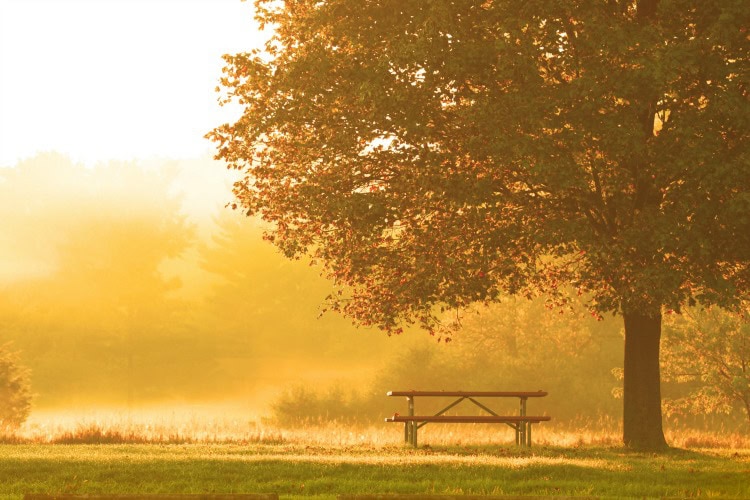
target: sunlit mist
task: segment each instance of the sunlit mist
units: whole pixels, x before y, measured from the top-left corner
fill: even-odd
[[[112,0],[101,2],[82,0],[0,0],[0,166],[9,166],[40,151],[55,150],[90,164],[115,158],[126,159],[152,157],[196,157],[208,152],[210,145],[202,138],[209,126],[236,114],[238,110],[218,107],[215,92],[223,62],[221,54],[241,51],[259,45],[260,35],[255,28],[251,3],[231,0],[186,2],[174,0],[139,2]]]
[[[214,127],[237,120],[240,106],[216,104],[224,54],[244,52],[263,45],[269,34],[258,31],[251,2],[235,0],[190,1],[178,0],[0,0],[0,356],[18,362],[20,379],[28,381],[29,416],[11,430],[31,442],[60,442],[110,432],[113,440],[155,442],[190,441],[310,441],[341,444],[402,443],[403,427],[384,424],[384,417],[407,411],[405,399],[385,396],[391,390],[547,391],[549,395],[529,403],[532,412],[553,418],[539,426],[538,442],[572,445],[583,441],[575,429],[587,429],[586,443],[618,443],[622,409],[623,326],[615,317],[591,319],[585,290],[560,290],[554,301],[534,296],[521,298],[481,292],[492,304],[478,303],[456,312],[438,302],[434,314],[460,324],[458,332],[432,336],[407,321],[392,337],[374,328],[358,327],[342,315],[330,311],[335,286],[319,262],[287,259],[264,238],[264,222],[233,209],[232,187],[241,175],[213,157],[212,145],[204,136]],[[667,424],[726,429],[729,437],[750,419],[731,405],[716,414],[665,412]],[[692,387],[681,371],[660,386],[665,403],[678,401]],[[433,428],[423,434],[436,442],[455,443],[470,439],[467,431]],[[365,153],[389,149],[399,138],[383,135],[366,144]],[[420,233],[434,235],[430,216],[418,218]],[[493,443],[498,434],[482,431],[480,442]],[[403,265],[431,270],[422,258]],[[289,184],[283,184],[278,197],[290,201]],[[516,415],[518,400],[501,409]],[[423,410],[438,413],[443,400]],[[484,242],[470,252],[484,254]],[[0,415],[0,439],[7,429]],[[360,430],[343,431],[339,422]],[[434,296],[417,299],[433,305]],[[672,320],[665,317],[665,338]],[[369,176],[367,189],[378,190]]]

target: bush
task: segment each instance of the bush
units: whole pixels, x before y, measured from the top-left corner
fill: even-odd
[[[274,420],[280,425],[305,425],[309,424],[318,425],[333,422],[342,423],[371,423],[375,421],[382,421],[383,415],[375,411],[372,407],[372,399],[361,395],[354,391],[347,392],[339,385],[334,385],[326,390],[322,390],[301,385],[297,385],[284,391],[271,405]]]
[[[29,370],[19,364],[18,354],[10,349],[10,344],[0,345],[0,430],[10,430],[15,429],[23,423],[30,413],[32,396],[30,388]]]

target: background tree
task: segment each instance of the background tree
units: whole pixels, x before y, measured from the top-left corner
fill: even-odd
[[[727,312],[719,308],[691,308],[684,310],[680,316],[671,316],[665,325],[665,337],[663,341],[663,361],[665,380],[687,385],[687,393],[681,397],[671,398],[667,401],[669,413],[690,413],[695,414],[730,413],[740,406],[750,424],[750,303],[744,301],[741,314]]]
[[[11,350],[10,344],[0,345],[0,430],[15,429],[25,421],[31,410],[32,395],[30,385],[29,371],[20,364],[18,353]]]
[[[329,291],[329,283],[304,261],[290,261],[261,239],[261,225],[250,223],[240,214],[224,210],[230,184],[214,172],[212,162],[113,162],[88,168],[58,154],[42,154],[0,172],[0,343],[10,339],[23,354],[34,375],[35,407],[41,411],[72,406],[79,412],[103,406],[122,409],[129,401],[134,409],[165,402],[176,407],[185,403],[232,402],[247,411],[262,412],[269,397],[291,381],[307,380],[319,386],[341,378],[352,384],[368,379],[396,349],[401,349],[409,341],[396,345],[376,331],[357,330],[348,319],[332,314],[311,322],[320,312],[320,297]]]
[[[555,421],[569,422],[577,419],[587,423],[603,419],[610,420],[616,418],[618,401],[611,396],[616,380],[612,375],[612,368],[621,367],[622,336],[620,325],[610,317],[599,322],[587,321],[585,311],[560,313],[548,309],[543,298],[531,301],[521,297],[504,297],[487,307],[480,306],[462,317],[460,335],[455,335],[447,347],[438,345],[410,349],[377,377],[378,395],[399,386],[435,389],[450,387],[480,390],[547,390],[550,396],[533,406],[554,416]],[[581,399],[570,395],[582,395]]]
[[[403,411],[403,400],[384,397],[385,392],[401,387],[441,390],[446,388],[484,390],[548,390],[550,395],[533,407],[552,415],[558,427],[593,426],[616,430],[620,403],[612,394],[616,380],[611,371],[622,366],[622,335],[620,322],[613,317],[594,323],[582,309],[578,314],[549,310],[542,297],[532,301],[519,297],[504,297],[496,303],[474,308],[463,316],[460,335],[453,336],[448,344],[433,342],[409,345],[399,342],[400,351],[384,359],[388,362],[373,376],[354,390],[348,378],[340,385],[324,387],[299,381],[279,394],[271,407],[274,417],[282,423],[316,420],[322,423],[333,417],[373,425],[382,421],[382,416]],[[493,401],[499,411],[517,411],[518,401]],[[435,412],[451,403],[452,399],[423,402]],[[470,405],[461,411],[478,410]]]
[[[170,193],[173,177],[167,168],[150,168],[127,163],[112,163],[88,169],[60,155],[44,154],[21,163],[16,168],[0,171],[0,214],[5,222],[0,230],[0,241],[8,241],[1,254],[19,270],[13,279],[0,280],[0,294],[6,307],[0,308],[0,319],[4,326],[3,335],[24,351],[34,372],[38,406],[64,403],[81,405],[97,399],[99,403],[152,400],[174,392],[173,387],[187,386],[194,393],[204,390],[198,382],[209,379],[188,377],[199,367],[210,372],[211,360],[206,354],[212,341],[204,336],[202,340],[186,328],[190,309],[176,295],[181,282],[166,268],[187,249],[193,240],[192,229],[180,212],[180,200]]]
[[[626,445],[641,448],[666,447],[662,429],[659,364],[662,307],[676,308],[693,301],[729,303],[748,291],[750,237],[748,60],[750,3],[740,0],[633,0],[405,2],[390,0],[363,3],[344,0],[256,1],[259,21],[275,29],[265,51],[228,56],[223,83],[229,100],[237,99],[246,109],[237,123],[221,125],[208,135],[218,144],[218,156],[247,175],[234,186],[239,207],[274,224],[268,236],[289,256],[312,255],[340,287],[332,304],[359,321],[397,332],[403,323],[416,322],[433,331],[440,322],[435,305],[458,309],[474,301],[495,301],[503,293],[556,292],[561,284],[572,284],[593,296],[594,311],[622,313],[625,326],[623,439]]]
[[[262,241],[262,228],[236,213],[224,211],[215,218],[216,230],[210,242],[200,246],[201,267],[211,275],[214,281],[209,288],[210,292],[201,310],[200,324],[210,325],[215,352],[226,371],[226,385],[244,389],[267,389],[291,378],[300,381],[300,369],[306,370],[310,377],[355,379],[373,369],[393,346],[381,337],[355,328],[344,318],[328,315],[320,317],[321,299],[331,288],[307,262],[287,260],[274,248]],[[369,337],[367,342],[362,341],[363,336]]]

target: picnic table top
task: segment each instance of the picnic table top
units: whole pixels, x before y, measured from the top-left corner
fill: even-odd
[[[507,392],[485,391],[418,391],[412,390],[410,391],[388,391],[386,396],[402,396],[409,397],[420,396],[439,397],[443,396],[448,397],[516,397],[520,398],[537,397],[542,397],[549,394],[542,390],[531,392],[523,391]]]
[[[552,420],[550,416],[536,416],[516,415],[506,416],[488,415],[466,416],[447,415],[424,416],[411,416],[396,415],[384,419],[389,422],[405,422],[409,421],[426,422],[465,423],[497,423],[520,422],[533,422],[535,423]]]

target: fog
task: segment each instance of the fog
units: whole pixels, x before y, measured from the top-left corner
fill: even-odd
[[[573,418],[584,407],[589,415],[618,415],[620,403],[611,394],[619,383],[611,371],[620,364],[622,338],[618,321],[597,322],[580,312],[547,311],[542,301],[507,300],[493,308],[467,313],[463,330],[448,344],[415,330],[391,338],[377,330],[354,327],[349,320],[334,313],[319,314],[332,285],[320,277],[320,269],[305,262],[286,260],[263,238],[260,223],[226,207],[231,200],[233,173],[210,159],[100,164],[90,169],[59,155],[47,152],[0,172],[0,344],[10,340],[31,372],[32,391],[36,394],[32,416],[52,411],[92,411],[96,408],[128,409],[228,406],[259,415],[316,412],[341,412],[382,422],[383,415],[402,410],[403,402],[384,397],[387,390],[436,389],[549,390],[551,395],[539,410]]]
[[[56,154],[45,154],[0,171],[0,281],[1,340],[12,340],[24,363],[31,368],[36,409],[97,404],[137,406],[164,400],[178,401],[245,399],[303,380],[314,382],[345,379],[354,384],[372,374],[389,351],[399,347],[376,331],[358,330],[340,316],[317,317],[328,286],[307,263],[287,261],[261,239],[261,230],[255,222],[225,208],[230,196],[231,174],[210,160],[176,162],[112,163],[88,169]]]

